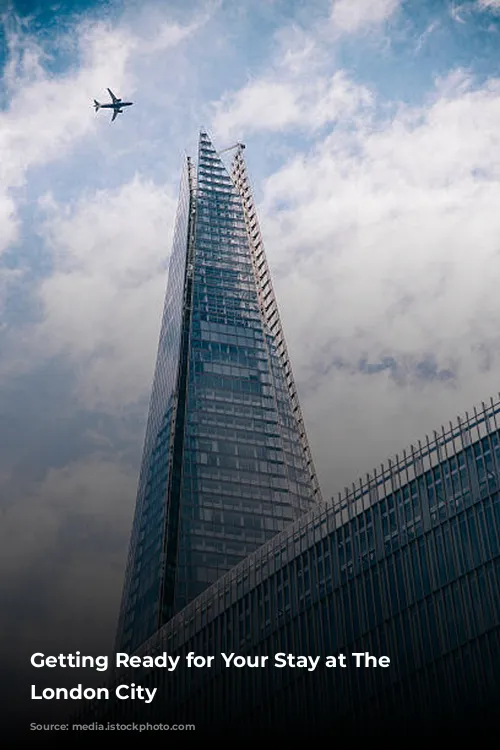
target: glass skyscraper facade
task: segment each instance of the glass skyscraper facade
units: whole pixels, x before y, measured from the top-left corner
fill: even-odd
[[[107,686],[132,683],[159,690],[153,702],[110,700],[84,704],[79,722],[143,722],[193,725],[205,732],[276,731],[282,738],[302,729],[315,736],[329,729],[337,740],[343,727],[382,725],[385,733],[449,716],[453,725],[474,708],[488,712],[500,703],[500,400],[491,402],[415,445],[329,502],[322,501],[308,443],[241,147],[236,146],[231,171],[227,170],[206,134],[201,132],[197,165],[187,158],[182,178],[167,290],[116,644],[116,650],[137,655],[181,657],[174,672],[161,667],[116,672]],[[314,671],[296,667],[275,668],[274,654],[321,658]],[[269,658],[265,667],[226,667],[221,654]],[[390,657],[389,667],[357,668],[354,653]],[[190,653],[215,659],[209,668],[187,668],[185,658]],[[326,668],[325,658],[342,654],[346,661]]]
[[[318,727],[353,722],[371,727],[380,718],[393,730],[396,720],[420,722],[448,715],[455,721],[472,709],[499,705],[500,689],[500,401],[492,401],[372,472],[341,496],[305,514],[206,589],[146,642],[137,653],[180,655],[182,665],[173,673],[160,668],[141,672],[141,684],[160,688],[158,696],[148,709],[136,702],[95,703],[93,719],[195,722],[198,729],[267,728],[291,732],[296,725],[314,734]],[[314,674],[298,668],[226,668],[219,654],[273,655],[279,652],[323,657]],[[357,669],[350,654],[361,652],[390,658],[389,668]],[[182,663],[188,652],[217,656],[211,669],[187,669]],[[347,668],[324,668],[324,656],[347,654]],[[118,682],[137,679],[137,672],[115,675]]]
[[[116,643],[118,651],[134,651],[172,617],[220,577],[321,499],[289,360],[240,145],[236,149],[231,175],[205,132],[200,134],[197,166],[187,158],[182,178],[163,317]]]

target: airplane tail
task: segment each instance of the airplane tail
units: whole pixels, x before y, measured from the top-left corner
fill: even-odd
[[[98,101],[94,99],[94,107],[96,112],[98,111],[101,106],[101,105]]]

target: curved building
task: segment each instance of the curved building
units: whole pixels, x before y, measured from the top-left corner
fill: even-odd
[[[480,716],[474,727],[493,717],[500,693],[500,401],[491,401],[363,478],[336,500],[322,504],[297,520],[224,575],[179,612],[138,650],[138,654],[182,656],[178,667],[173,673],[161,668],[117,673],[114,682],[136,681],[159,690],[150,706],[130,701],[94,704],[93,720],[142,721],[196,724],[197,732],[275,730],[281,737],[301,731],[313,736],[330,728],[336,737],[343,727],[374,728],[379,724],[385,732],[421,727],[437,719],[460,729],[462,717]],[[274,665],[276,653],[321,657],[316,669]],[[227,667],[221,654],[268,657],[265,667]],[[186,668],[185,657],[190,653],[215,656],[212,668]],[[389,657],[389,666],[364,666],[364,658],[353,653]],[[326,667],[326,656],[337,656],[336,666]]]

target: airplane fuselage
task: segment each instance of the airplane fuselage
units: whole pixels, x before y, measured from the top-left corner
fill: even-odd
[[[100,104],[100,108],[121,109],[122,107],[134,105],[133,104],[132,102],[119,102],[115,103]]]

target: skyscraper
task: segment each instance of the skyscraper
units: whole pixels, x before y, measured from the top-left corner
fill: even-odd
[[[213,582],[321,499],[277,308],[242,153],[243,145],[237,145],[231,177],[207,135],[200,133],[197,169],[188,157],[182,177],[163,317],[117,636],[117,648],[130,653]]]

